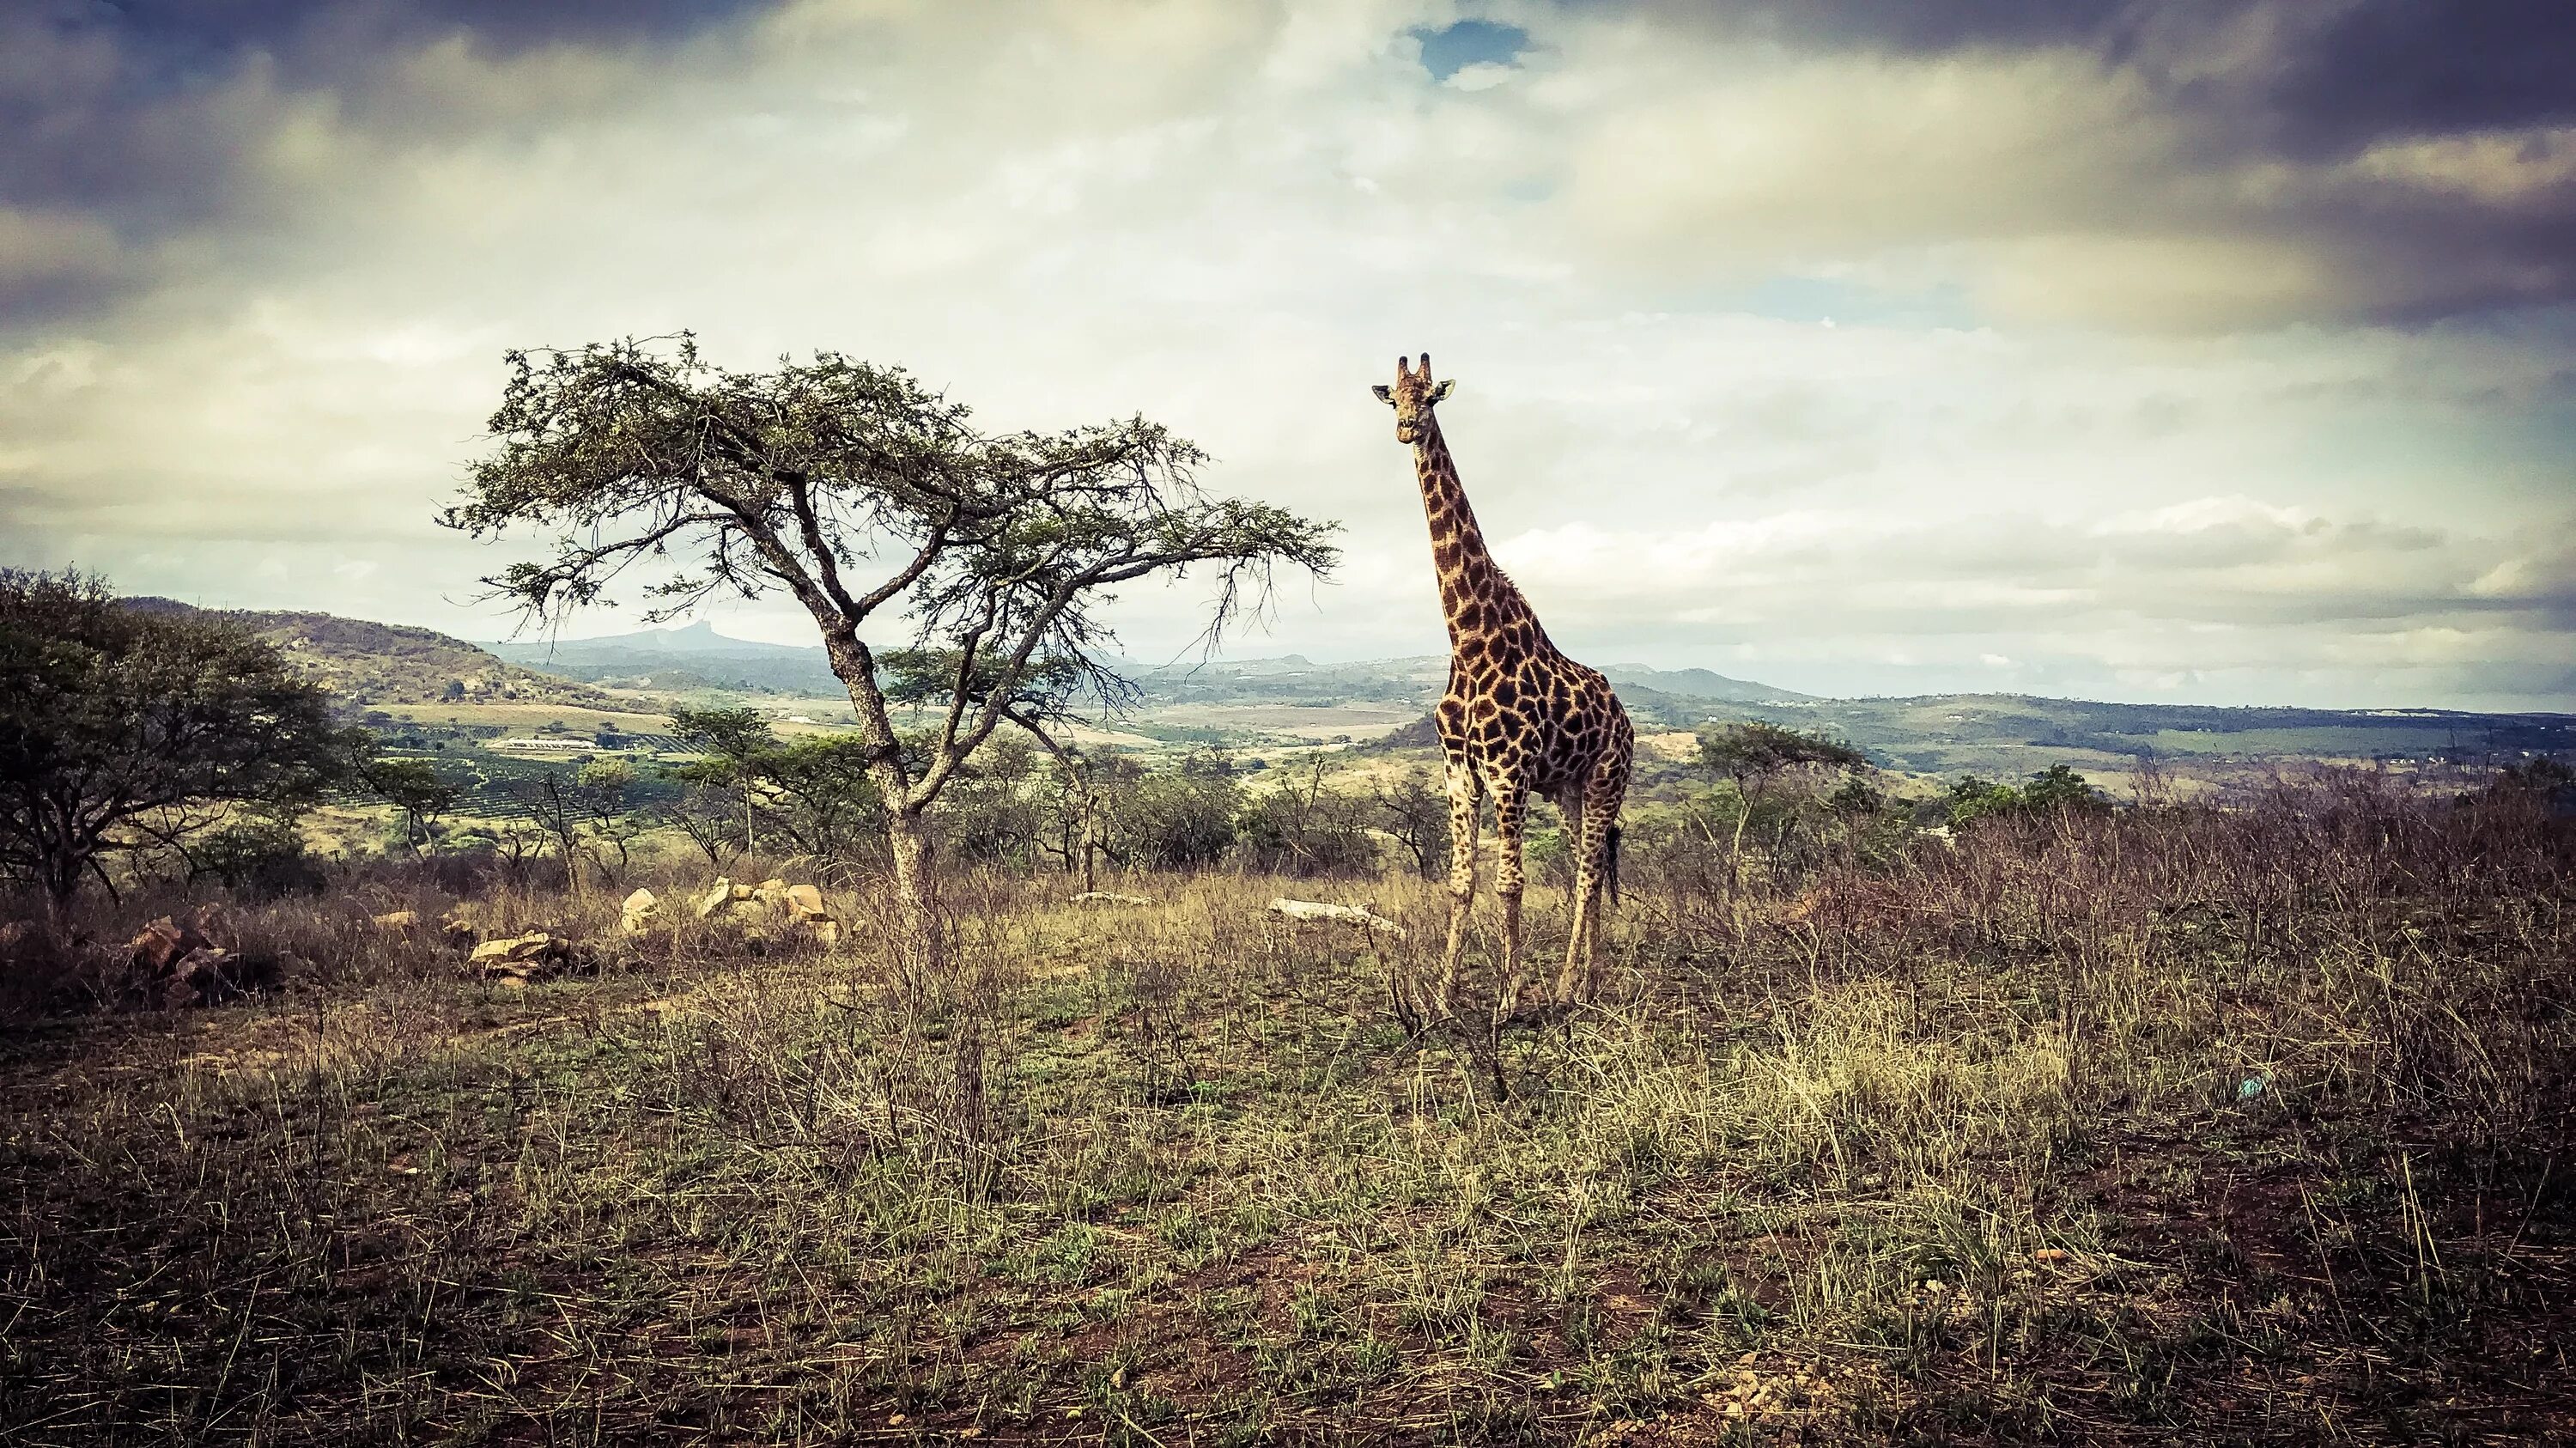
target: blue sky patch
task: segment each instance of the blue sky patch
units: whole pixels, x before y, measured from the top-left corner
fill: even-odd
[[[1528,32],[1516,26],[1481,20],[1461,20],[1439,30],[1421,29],[1412,32],[1421,38],[1421,64],[1435,81],[1444,82],[1467,66],[1488,63],[1510,65],[1528,46]]]

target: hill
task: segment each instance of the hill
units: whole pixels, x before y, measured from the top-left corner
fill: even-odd
[[[1730,702],[1792,702],[1812,700],[1812,696],[1756,682],[1732,678],[1705,669],[1661,670],[1641,664],[1619,664],[1606,667],[1603,674],[1624,693],[1636,688],[1679,699]]]
[[[2063,762],[2094,775],[2118,776],[2150,756],[2184,772],[2214,778],[2259,773],[2273,761],[2323,759],[2402,763],[2576,753],[2576,716],[2403,709],[2361,711],[2116,703],[1986,693],[1829,700],[1698,669],[1666,670],[1632,662],[1605,669],[1643,730],[1685,730],[1733,719],[1756,719],[1836,734],[1867,750],[1880,765],[1915,774],[2017,776]],[[604,687],[776,694],[828,700],[845,695],[819,648],[730,638],[704,623],[592,639],[512,642],[479,647],[427,629],[302,612],[231,612],[355,706],[448,705],[618,707]],[[1440,654],[1328,664],[1297,656],[1164,664],[1112,661],[1140,685],[1139,707],[1120,727],[1155,738],[1247,748],[1325,747],[1356,739],[1401,752],[1431,744],[1423,724],[1389,728],[1428,709],[1444,685],[1448,662]],[[500,727],[538,727],[513,715],[483,721]],[[188,605],[145,599],[143,605],[179,609]]]
[[[2020,774],[2064,762],[2082,770],[2118,772],[2151,757],[2193,773],[2296,759],[2417,764],[2439,761],[2493,761],[2576,752],[2576,714],[2483,714],[2431,709],[2352,710],[2119,703],[1994,694],[1947,695],[1751,704],[1659,710],[1663,722],[1682,727],[1731,719],[1755,719],[1844,736],[1886,766],[1927,774]]]
[[[606,637],[498,642],[487,647],[498,658],[596,684],[669,690],[710,688],[789,694],[838,694],[843,690],[820,647],[774,644],[728,637],[704,621],[673,629],[653,629]]]
[[[343,703],[355,706],[434,703],[442,701],[515,702],[599,705],[610,701],[599,690],[512,664],[472,644],[425,628],[352,619],[320,612],[199,609],[175,600],[140,596],[125,601],[131,606],[162,611],[200,613],[238,623],[279,647],[301,672],[324,685]]]

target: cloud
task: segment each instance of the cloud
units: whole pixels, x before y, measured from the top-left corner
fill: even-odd
[[[2324,320],[2421,318],[2576,296],[2576,182],[2566,124],[2576,82],[2518,105],[2458,109],[2453,130],[2403,130],[2404,115],[2357,108],[2336,145],[2309,115],[2273,93],[2329,36],[2289,17],[2326,15],[2337,7],[2259,8],[2233,23],[2182,23],[2180,7],[2145,7],[2132,42],[1817,49],[1774,58],[1752,56],[1716,36],[1678,45],[1664,29],[1608,28],[1569,36],[1558,88],[1574,223],[1605,255],[1671,278],[1787,270],[1865,277],[1892,291],[1955,280],[2001,317],[2218,331]],[[1591,77],[1619,74],[1615,95]]]
[[[2171,6],[1804,7],[1733,26],[1648,9],[1496,5],[1479,51],[1412,2],[1033,6],[1008,24],[901,0],[801,1],[512,19],[513,7],[313,5],[280,19],[44,28],[32,52],[0,45],[0,97],[39,139],[0,173],[0,547],[9,562],[93,562],[136,588],[498,630],[464,600],[506,557],[432,527],[498,394],[502,348],[694,329],[731,366],[828,345],[909,366],[1007,428],[1147,412],[1213,448],[1212,482],[1349,524],[1343,581],[1283,596],[1269,646],[1338,656],[1429,652],[1440,640],[1409,469],[1367,387],[1393,352],[1429,348],[1461,390],[1443,410],[1485,521],[1561,640],[1598,658],[1651,653],[1824,692],[1986,678],[2008,657],[2015,685],[2375,702],[2545,697],[2567,640],[2570,559],[2520,543],[2564,522],[2576,325],[2549,242],[2568,211],[2569,125],[2536,102],[2467,110],[2424,130],[2361,116],[2325,145],[2327,104],[2283,89],[2324,30],[2280,8],[2230,22]],[[1121,609],[1140,654],[1182,646],[1196,593],[1140,590]]]
[[[89,265],[0,267],[0,325],[73,316],[112,292],[110,281],[134,287],[256,249],[312,210],[333,205],[350,173],[394,163],[417,145],[542,114],[550,120],[605,98],[602,84],[628,76],[632,58],[659,53],[762,6],[679,0],[522,5],[499,0],[289,0],[139,0],[0,7],[0,124],[11,139],[0,155],[0,211],[54,219],[35,241],[76,237]],[[26,219],[14,229],[0,219],[0,257],[28,247]]]

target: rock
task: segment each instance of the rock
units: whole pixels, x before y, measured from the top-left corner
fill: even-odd
[[[176,962],[211,943],[191,926],[179,924],[172,916],[162,916],[148,923],[129,945],[135,968],[155,978],[169,974]]]
[[[175,1010],[198,1006],[205,1003],[197,980],[191,976],[174,971],[154,983],[150,990],[154,1003],[164,1009]]]
[[[659,924],[661,912],[659,899],[649,889],[639,888],[627,896],[621,907],[621,927],[624,933],[630,936],[647,934]]]
[[[1097,890],[1078,893],[1070,897],[1070,903],[1087,906],[1141,906],[1153,903],[1148,897]]]
[[[158,996],[165,1007],[174,1008],[217,1004],[256,987],[273,983],[279,974],[279,962],[269,958],[250,958],[210,945],[193,950],[173,963],[167,976],[159,982]]]
[[[787,902],[800,916],[809,919],[820,919],[829,916],[820,887],[812,884],[799,884],[788,887],[785,893]]]
[[[735,898],[735,887],[729,879],[719,877],[707,893],[694,903],[694,912],[699,919],[708,919],[727,909]]]
[[[1281,897],[1272,899],[1268,908],[1271,912],[1302,923],[1321,922],[1349,923],[1373,931],[1403,938],[1405,932],[1401,926],[1364,908],[1317,902],[1296,901]]]
[[[186,925],[209,944],[229,940],[238,946],[229,911],[218,902],[209,901],[201,904],[191,914]]]
[[[404,909],[374,915],[371,922],[379,929],[408,936],[415,934],[419,925],[419,915],[416,910]]]
[[[471,950],[479,941],[480,933],[460,909],[452,908],[442,916],[440,926],[442,939],[449,948],[461,951]]]
[[[546,930],[534,930],[514,938],[489,940],[475,946],[469,957],[469,964],[479,968],[487,978],[507,974],[528,975],[545,966],[569,960],[571,952],[570,943]]]

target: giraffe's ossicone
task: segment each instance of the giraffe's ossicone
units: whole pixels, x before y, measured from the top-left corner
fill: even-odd
[[[1556,802],[1566,819],[1575,865],[1570,938],[1551,1002],[1563,1008],[1590,1000],[1598,989],[1597,946],[1605,884],[1615,900],[1619,817],[1633,761],[1633,726],[1605,676],[1556,649],[1524,596],[1492,561],[1434,412],[1453,384],[1433,381],[1427,352],[1415,368],[1399,356],[1395,383],[1373,389],[1396,412],[1397,440],[1412,447],[1451,644],[1448,686],[1433,715],[1444,752],[1452,839],[1450,923],[1435,1007],[1444,1014],[1454,1009],[1467,921],[1473,900],[1481,800],[1492,795],[1500,849],[1494,889],[1504,912],[1501,1012],[1517,1011],[1529,984],[1522,967],[1523,822],[1532,794]]]

